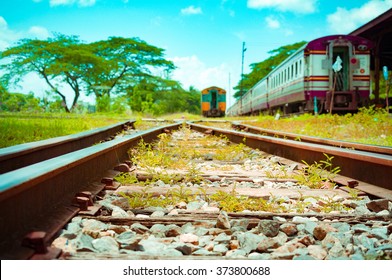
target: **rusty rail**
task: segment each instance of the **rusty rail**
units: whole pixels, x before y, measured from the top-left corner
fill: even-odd
[[[50,240],[53,236],[79,209],[71,206],[76,194],[85,191],[98,191],[103,188],[102,184],[93,182],[100,182],[103,174],[128,159],[128,150],[142,139],[147,143],[155,140],[159,134],[178,128],[180,124],[178,123],[151,129],[126,136],[63,155],[31,165],[0,175],[0,221],[2,228],[0,235],[0,259],[28,259],[35,251],[29,248],[22,248],[21,245],[26,235],[30,232],[36,230],[47,232],[45,239]]]
[[[207,132],[217,135],[225,135],[231,141],[237,143],[241,143],[246,139],[245,144],[249,146],[266,152],[275,155],[290,159],[297,162],[305,161],[310,164],[321,160],[325,160],[325,155],[334,156],[333,163],[336,166],[340,166],[342,170],[340,174],[349,177],[390,190],[392,190],[392,183],[390,176],[392,169],[392,156],[388,154],[382,154],[360,151],[320,144],[309,143],[277,138],[276,137],[264,136],[246,132],[241,132],[216,128],[189,123],[192,129],[203,132]]]
[[[267,129],[249,125],[245,125],[239,122],[233,122],[232,126],[234,129],[246,132],[279,138],[281,138],[303,142],[318,144],[328,145],[337,147],[342,148],[351,149],[360,151],[364,151],[389,155],[392,155],[392,149],[391,147],[372,145],[365,144],[352,142],[335,140],[331,139],[310,136],[279,131]]]
[[[22,144],[0,149],[0,174],[1,174],[42,161],[68,153],[91,146],[113,136],[127,128],[134,126],[134,120],[130,120],[128,121],[122,122],[112,125],[80,133],[53,138],[45,140]]]
[[[74,205],[75,195],[87,191],[98,193],[106,185],[101,183],[104,174],[115,167],[130,168],[124,163],[128,158],[128,150],[135,145],[142,139],[146,142],[151,142],[157,139],[159,134],[178,129],[182,123],[177,123],[151,129],[116,139],[63,155],[0,175],[0,221],[2,228],[0,235],[0,259],[27,259],[37,252],[37,246],[42,249],[42,243],[51,241],[62,227],[80,210],[78,206]],[[297,141],[287,140],[241,132],[214,128],[187,123],[192,129],[217,135],[224,135],[233,142],[238,143],[245,141],[248,146],[273,154],[297,161],[304,160],[308,162],[318,161],[325,158],[323,152],[334,156],[334,164],[341,166],[343,175],[365,181],[391,190],[391,185],[389,177],[392,165],[392,156],[350,150],[334,147],[327,147],[319,144],[303,143]],[[22,243],[28,246],[21,247]],[[37,233],[31,234],[32,230]]]

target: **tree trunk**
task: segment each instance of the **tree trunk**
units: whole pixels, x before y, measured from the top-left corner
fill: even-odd
[[[60,95],[61,98],[63,102],[62,101],[62,105],[67,113],[69,113],[71,112],[67,106],[66,99],[65,95],[64,95],[59,91],[58,90],[50,81],[48,77],[45,72],[41,71],[40,74],[42,75],[46,82],[50,87],[56,94]]]

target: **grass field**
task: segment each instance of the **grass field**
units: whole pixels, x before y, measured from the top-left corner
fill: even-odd
[[[259,117],[257,121],[251,120],[244,122],[252,125],[274,130],[279,130],[294,133],[331,139],[385,146],[392,146],[392,117],[382,110],[375,110],[372,108],[368,109],[362,109],[358,114],[336,115],[327,114],[316,116],[306,114],[300,116],[284,119],[277,120],[273,117]]]
[[[371,108],[362,110],[357,114],[352,115],[350,114],[342,116],[325,114],[317,116],[309,115],[303,115],[295,117],[276,120],[273,116],[261,116],[237,118],[232,118],[226,117],[225,120],[231,121],[240,119],[245,123],[269,129],[278,130],[307,135],[327,138],[387,146],[392,146],[392,117],[381,110],[375,110]],[[52,114],[0,113],[0,148],[6,147],[23,143],[36,141],[75,133],[109,125],[119,122],[132,119],[140,121],[143,116],[115,115],[85,114]],[[177,119],[190,120],[200,120],[201,116],[184,113],[179,113],[166,116],[161,116],[160,118],[170,120]]]
[[[28,142],[32,142],[50,138],[72,134],[117,123],[129,119],[127,116],[112,116],[92,115],[70,114],[30,114],[23,113],[19,114],[13,113],[0,114],[0,148],[11,146]]]

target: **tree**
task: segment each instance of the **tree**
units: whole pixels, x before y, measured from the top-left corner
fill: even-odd
[[[133,111],[147,113],[154,115],[161,115],[166,113],[187,112],[196,114],[200,113],[200,98],[201,92],[191,87],[188,91],[184,90],[177,81],[155,77],[154,79],[147,78],[143,80],[135,86],[128,87],[127,91],[127,95],[130,107]]]
[[[96,97],[100,97],[106,94],[109,95],[113,92],[117,94],[122,92],[131,85],[136,85],[143,80],[147,78],[151,79],[156,77],[150,73],[154,70],[159,71],[170,72],[175,68],[172,62],[164,59],[164,50],[160,48],[147,44],[145,41],[135,38],[110,37],[108,40],[95,42],[88,45],[92,53],[104,59],[99,66],[89,70],[85,74],[88,78],[86,81],[88,85],[89,91],[94,93]]]
[[[271,56],[265,60],[261,62],[249,64],[252,70],[249,74],[245,74],[242,83],[243,93],[245,93],[255,85],[255,84],[266,76],[277,66],[298,49],[303,46],[306,42],[302,41],[297,43],[289,45],[282,46],[277,49],[268,52]],[[240,86],[240,81],[238,85],[233,89],[237,90],[233,96],[237,99],[241,97]]]
[[[8,63],[1,65],[1,69],[6,73],[3,77],[6,81],[4,82],[17,85],[23,78],[27,74],[34,72],[44,79],[53,92],[59,95],[62,99],[64,108],[68,112],[70,111],[66,104],[66,96],[60,90],[59,85],[63,82],[67,83],[74,89],[75,93],[72,104],[71,109],[74,107],[80,94],[80,87],[78,83],[78,77],[74,75],[75,70],[74,59],[70,61],[66,59],[75,58],[72,54],[74,50],[74,46],[80,43],[76,36],[57,35],[56,37],[45,41],[34,39],[23,39],[19,41],[15,47],[12,47],[1,53],[1,59],[9,59]]]
[[[131,38],[111,37],[107,40],[87,44],[83,43],[75,36],[67,36],[58,34],[48,40],[26,39],[20,40],[15,47],[12,47],[1,53],[0,59],[3,59],[9,63],[1,64],[0,69],[6,73],[3,77],[4,83],[18,84],[23,77],[29,73],[34,72],[44,79],[54,93],[61,97],[65,109],[68,113],[75,107],[80,96],[84,92],[88,94],[93,92],[98,99],[106,95],[110,98],[110,92],[118,93],[130,85],[135,85],[142,79],[151,75],[153,68],[170,72],[174,67],[173,63],[164,59],[164,50],[153,46],[137,38]],[[66,97],[59,87],[65,84],[71,87],[74,94],[70,109],[68,110]]]
[[[0,111],[18,112],[23,111],[33,112],[44,111],[40,105],[40,100],[35,97],[33,93],[28,94],[16,93],[9,93],[5,91],[1,92],[0,89]]]

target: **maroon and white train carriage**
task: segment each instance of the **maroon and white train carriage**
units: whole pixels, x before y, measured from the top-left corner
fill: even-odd
[[[290,113],[308,111],[314,111],[320,113],[324,111],[335,111],[354,112],[368,101],[371,87],[370,76],[370,51],[372,47],[372,42],[364,38],[347,35],[333,35],[316,39],[306,44],[279,65],[252,88],[227,111],[227,115],[243,115],[259,113],[266,110],[276,111],[280,110],[285,113]]]

